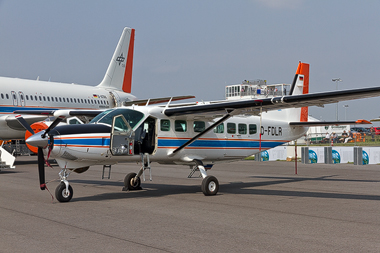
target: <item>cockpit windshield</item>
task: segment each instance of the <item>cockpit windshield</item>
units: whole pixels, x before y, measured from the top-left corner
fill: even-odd
[[[111,126],[113,122],[113,118],[114,116],[122,114],[131,127],[133,128],[144,118],[144,114],[138,111],[127,109],[119,108],[121,109],[113,109],[107,110],[98,115],[94,118],[92,119],[90,123],[95,123],[100,124],[98,123],[106,124]]]

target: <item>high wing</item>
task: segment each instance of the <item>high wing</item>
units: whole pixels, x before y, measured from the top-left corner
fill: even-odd
[[[163,113],[167,116],[196,115],[212,116],[218,114],[224,114],[226,113],[234,115],[241,114],[247,114],[258,115],[262,111],[270,111],[291,108],[298,108],[308,106],[322,106],[325,104],[335,103],[341,101],[353,100],[357,99],[375,97],[380,96],[380,87],[373,87],[369,88],[364,88],[348,90],[326,92],[278,97],[259,99],[232,101],[213,103],[212,102],[189,106],[185,106],[170,108],[166,108]]]
[[[367,124],[373,124],[369,121],[365,120],[357,120],[355,121],[315,121],[309,122],[311,121],[305,122],[290,122],[289,125],[294,126],[306,126],[310,127],[319,126],[338,125],[348,125]]]
[[[128,101],[124,102],[123,106],[139,105],[139,106],[155,104],[167,102],[171,102],[176,101],[188,99],[195,98],[195,96],[189,95],[187,96],[179,96],[169,97],[157,98],[138,100]]]

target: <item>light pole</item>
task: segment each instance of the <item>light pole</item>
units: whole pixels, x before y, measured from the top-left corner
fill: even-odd
[[[343,81],[339,78],[333,78],[332,81],[336,83],[336,90],[338,90],[338,82],[339,82]],[[336,121],[338,121],[338,101],[336,104]]]
[[[350,106],[346,104],[347,105],[343,105],[343,106],[345,109],[345,120],[347,120],[347,108]]]

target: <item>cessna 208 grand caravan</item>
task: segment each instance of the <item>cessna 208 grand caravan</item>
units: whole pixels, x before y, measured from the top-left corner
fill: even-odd
[[[308,95],[309,83],[309,64],[300,63],[293,81],[289,89],[248,85],[241,85],[240,89],[228,87],[230,95],[243,90],[249,99],[182,104],[150,105],[139,106],[133,105],[111,109],[101,112],[88,124],[59,126],[55,127],[62,119],[72,116],[86,115],[87,111],[73,110],[60,110],[45,112],[57,117],[52,125],[43,132],[35,134],[28,139],[27,143],[38,148],[38,159],[41,190],[46,188],[44,169],[44,154],[49,158],[54,158],[62,170],[59,174],[61,182],[56,189],[56,198],[62,202],[70,201],[73,195],[73,190],[67,179],[71,171],[82,173],[94,165],[110,166],[119,162],[141,162],[142,166],[139,172],[127,174],[124,180],[125,188],[131,190],[140,189],[141,177],[146,169],[150,169],[150,162],[157,162],[163,164],[177,164],[190,166],[193,170],[198,169],[203,177],[201,188],[204,195],[215,195],[219,188],[218,180],[213,176],[208,176],[207,172],[215,163],[240,159],[302,137],[313,122],[307,122],[308,110],[307,106],[319,106],[340,101],[380,96],[380,87],[315,93]],[[32,131],[22,117],[16,117],[24,127]]]

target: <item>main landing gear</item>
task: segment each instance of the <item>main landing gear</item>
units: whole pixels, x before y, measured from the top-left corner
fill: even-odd
[[[201,185],[201,189],[204,195],[207,196],[216,195],[219,189],[219,183],[216,177],[212,176],[208,176],[205,168],[201,160],[193,160],[195,161],[197,165],[196,166],[199,170],[201,174],[203,179]]]
[[[124,186],[123,190],[127,190],[131,191],[136,190],[140,190],[142,189],[140,185],[141,184],[141,180],[140,178],[141,176],[144,172],[147,169],[151,170],[150,165],[150,163],[149,154],[145,154],[145,155],[141,153],[140,156],[141,156],[142,166],[138,173],[139,174],[134,173],[130,173],[125,176],[124,181]],[[150,181],[152,181],[152,177],[150,172]],[[145,181],[145,177],[144,175],[144,179]]]
[[[219,188],[219,183],[216,177],[212,176],[208,176],[205,168],[201,160],[194,160],[196,164],[196,168],[194,168],[199,170],[203,178],[201,185],[201,189],[204,195],[207,196],[217,195]],[[146,155],[146,160],[145,160],[143,155],[142,157],[143,165],[138,173],[139,174],[134,173],[130,173],[125,176],[124,182],[124,186],[123,190],[127,190],[131,191],[136,190],[140,190],[142,189],[140,185],[141,184],[141,180],[140,178],[143,173],[146,169],[150,169],[149,163],[150,164],[148,155]],[[150,175],[150,180],[152,180],[151,176]]]

